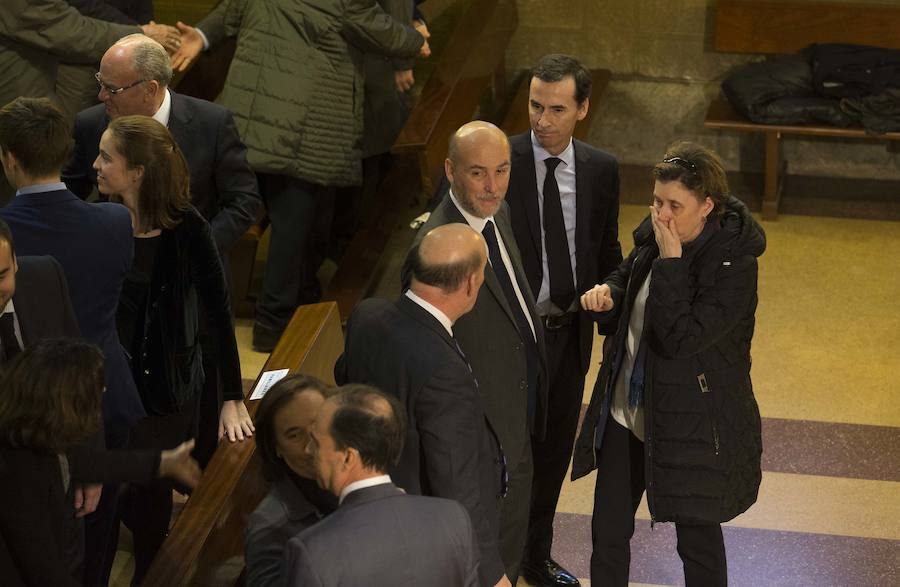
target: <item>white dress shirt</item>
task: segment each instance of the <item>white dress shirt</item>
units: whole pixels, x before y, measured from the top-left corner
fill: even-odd
[[[171,105],[172,103],[170,90],[166,89],[164,99],[160,107],[152,117],[155,120],[159,122],[164,126],[168,127],[171,111]]]
[[[479,218],[467,212],[459,203],[450,189],[450,197],[453,203],[463,216],[469,226],[481,234],[488,221],[492,222],[499,245],[501,256],[523,313],[527,320],[532,331],[532,336],[536,341],[534,330],[534,326],[530,312],[529,312],[514,272],[512,266],[510,258],[502,237],[499,231],[496,227],[496,222],[492,216],[485,218]],[[490,255],[486,244],[487,257],[490,264]]]
[[[342,489],[339,499],[339,506],[343,501],[347,495],[354,491],[361,489],[379,485],[393,483],[389,475],[380,475],[350,483]]]
[[[452,326],[453,324],[449,318],[439,309],[410,290],[406,290],[405,296],[431,314],[434,318],[438,320],[452,338],[453,337]]]
[[[577,284],[575,239],[577,210],[576,205],[576,174],[574,145],[571,137],[567,147],[558,155],[552,155],[541,146],[532,131],[531,136],[535,165],[538,205],[542,262],[542,280],[536,302],[538,313],[542,315],[563,313],[573,308],[558,308],[550,301],[550,282],[548,260],[546,249],[546,237],[543,222],[543,189],[547,170],[545,160],[550,157],[559,158],[562,162],[555,169],[568,245],[573,279],[573,284]],[[576,295],[573,305],[579,303]]]

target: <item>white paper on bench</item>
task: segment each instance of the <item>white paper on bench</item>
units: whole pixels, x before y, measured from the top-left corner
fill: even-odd
[[[290,369],[277,369],[279,370],[267,371],[262,373],[249,399],[252,400],[258,400],[263,398],[268,390],[276,383],[287,375]]]

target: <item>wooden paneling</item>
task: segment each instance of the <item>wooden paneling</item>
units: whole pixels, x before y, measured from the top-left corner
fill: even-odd
[[[813,43],[846,43],[870,45],[900,49],[900,6],[884,4],[829,2],[786,2],[746,0],[719,0],[716,4],[715,50],[722,52],[747,53],[794,53]]]
[[[457,25],[451,38],[439,58],[439,63],[426,83],[421,95],[392,150],[395,154],[412,153],[424,153],[426,192],[430,193],[443,177],[443,163],[449,138],[461,125],[471,119],[491,82],[493,74],[503,64],[505,52],[517,25],[516,3],[512,0],[481,0],[473,3]]]
[[[142,585],[153,587],[168,587],[194,585],[233,585],[243,570],[243,535],[248,517],[269,490],[261,474],[261,462],[255,452],[255,440],[238,443],[221,442],[192,495],[159,552]],[[316,376],[333,385],[333,365],[344,348],[338,308],[333,302],[298,307],[284,335],[266,363],[264,371],[284,368]],[[258,401],[246,401],[251,416],[255,415]]]

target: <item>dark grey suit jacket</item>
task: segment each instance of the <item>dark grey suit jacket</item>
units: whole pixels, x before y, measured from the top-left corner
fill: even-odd
[[[337,511],[291,540],[287,547],[285,585],[301,587],[349,587],[372,586],[411,587],[477,587],[478,556],[472,524],[466,511],[456,502],[438,498],[408,495],[392,484],[383,484],[354,491],[348,494]]]
[[[245,534],[246,584],[250,587],[258,587],[282,585],[281,574],[286,544],[292,538],[321,519],[322,515],[293,482],[289,477],[273,483],[269,493],[249,517]]]
[[[169,129],[182,151],[190,169],[190,186],[192,203],[210,223],[218,250],[222,256],[239,240],[255,219],[260,202],[256,178],[247,161],[246,148],[238,134],[230,111],[211,102],[171,92],[172,100]],[[96,172],[92,166],[99,152],[99,141],[109,123],[104,104],[99,104],[77,114],[74,126],[75,147],[71,161],[63,170],[62,178],[72,192],[82,198],[89,196],[96,184]]]
[[[605,279],[621,263],[622,255],[618,237],[619,184],[618,164],[614,156],[574,139],[576,174],[576,232],[575,236],[576,272],[576,294],[580,295]],[[541,220],[539,211],[535,164],[530,132],[510,137],[512,164],[510,182],[506,200],[509,204],[511,223],[532,294],[537,298],[543,276],[541,237]],[[587,373],[591,356],[594,323],[589,313],[581,311],[579,318],[579,345],[582,373]]]
[[[505,572],[497,545],[499,508],[498,499],[502,489],[502,467],[500,463],[500,447],[486,417],[476,382],[451,337],[437,319],[406,296],[402,296],[397,302],[372,298],[360,303],[348,319],[344,353],[335,366],[335,378],[338,383],[363,383],[375,386],[397,397],[406,406],[408,422],[406,443],[398,467],[390,472],[395,483],[411,494],[422,494],[456,500],[467,509],[475,525],[481,559],[480,576],[482,585],[495,585]]]
[[[454,326],[454,334],[471,364],[478,382],[486,414],[500,439],[511,468],[515,468],[522,460],[530,460],[530,434],[527,411],[527,373],[526,350],[504,293],[492,267],[488,264],[485,269],[485,279],[473,310],[459,319]],[[522,263],[510,223],[508,206],[504,203],[494,217],[495,222],[508,252],[518,284],[534,325],[540,359],[534,429],[535,435],[542,436],[546,426],[547,384],[544,334]],[[434,211],[416,237],[416,243],[431,229],[450,223],[467,223],[448,194]],[[402,276],[403,290],[409,286],[409,267],[404,267]]]
[[[66,337],[80,337],[80,332],[69,296],[67,282],[61,266],[56,260],[48,256],[17,256],[16,290],[12,298],[20,328],[24,346],[29,346],[45,338]]]

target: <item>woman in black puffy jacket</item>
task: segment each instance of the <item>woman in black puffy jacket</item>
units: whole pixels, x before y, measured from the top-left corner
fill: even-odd
[[[734,518],[755,502],[761,478],[761,422],[750,379],[750,351],[757,301],[757,258],[765,249],[765,234],[743,203],[729,195],[725,172],[718,155],[698,145],[684,142],[673,145],[653,170],[655,182],[650,214],[634,232],[635,250],[604,282],[581,296],[582,307],[594,313],[599,323],[616,323],[616,333],[604,341],[603,363],[574,453],[573,480],[597,468],[592,534],[591,581],[598,585],[627,585],[635,512],[646,489],[652,522],[674,522],[687,585],[726,585],[727,579],[725,552],[720,523]]]

